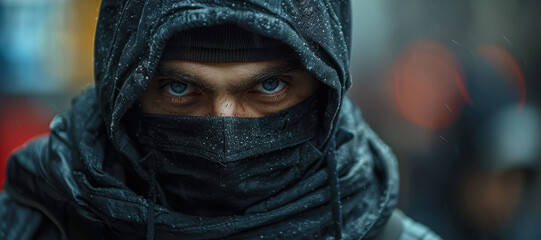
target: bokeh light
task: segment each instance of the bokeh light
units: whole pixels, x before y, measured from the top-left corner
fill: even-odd
[[[451,51],[441,44],[431,40],[421,40],[415,42],[406,48],[393,65],[392,70],[393,93],[392,97],[398,109],[404,117],[413,123],[419,126],[430,129],[441,129],[446,127],[453,123],[458,117],[465,103],[473,104],[464,83],[463,70],[460,63]]]

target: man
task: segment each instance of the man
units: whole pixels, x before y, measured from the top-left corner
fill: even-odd
[[[52,120],[50,137],[34,141],[10,157],[0,212],[0,236],[6,239],[345,239],[437,239],[429,230],[395,211],[398,194],[398,176],[394,156],[361,119],[359,110],[344,96],[350,85],[349,67],[350,5],[346,1],[116,1],[102,1],[96,34],[95,71],[96,85],[74,101],[72,109]]]
[[[514,102],[507,102],[505,91],[486,102],[478,101],[476,105],[465,108],[464,114],[454,127],[453,136],[448,136],[448,140],[457,144],[444,144],[437,147],[441,161],[453,163],[445,167],[437,166],[442,164],[429,163],[422,168],[440,172],[440,179],[418,187],[433,194],[418,197],[411,209],[410,214],[418,219],[422,220],[439,234],[447,239],[539,239],[541,234],[538,227],[540,222],[539,213],[529,203],[537,203],[531,195],[536,187],[535,181],[538,174],[541,152],[538,146],[541,139],[541,115],[535,105],[527,103],[522,106]]]

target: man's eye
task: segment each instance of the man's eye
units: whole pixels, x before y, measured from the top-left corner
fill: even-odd
[[[281,91],[286,85],[287,84],[283,81],[277,78],[271,78],[262,82],[255,87],[254,90],[268,94],[276,93]]]
[[[194,91],[194,87],[182,82],[176,81],[174,81],[169,83],[164,86],[166,92],[174,96],[184,96],[189,94],[193,92]]]

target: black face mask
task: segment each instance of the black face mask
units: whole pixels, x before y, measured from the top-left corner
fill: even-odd
[[[145,167],[158,173],[157,180],[166,205],[175,210],[194,215],[218,215],[241,214],[251,206],[264,200],[293,185],[305,176],[310,174],[318,168],[322,153],[315,147],[316,135],[319,125],[319,116],[315,96],[310,98],[288,109],[260,118],[248,118],[205,116],[183,116],[147,114],[140,112],[129,120],[136,120],[136,137],[147,153],[152,153],[141,163]]]

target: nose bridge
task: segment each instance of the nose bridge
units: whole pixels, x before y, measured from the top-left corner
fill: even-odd
[[[218,97],[214,100],[213,107],[213,115],[216,116],[235,116],[235,112],[236,106],[235,98],[226,94]]]

